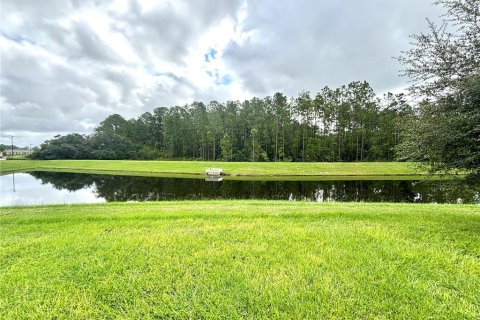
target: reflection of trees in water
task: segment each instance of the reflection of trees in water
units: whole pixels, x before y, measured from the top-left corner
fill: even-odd
[[[421,181],[415,182],[412,188],[418,195],[416,202],[456,203],[480,203],[480,183],[468,182],[464,180],[455,179],[453,180]]]
[[[55,172],[30,172],[30,175],[42,181],[42,184],[52,184],[54,188],[60,190],[77,191],[89,187],[91,187],[94,182],[92,175],[84,174],[63,173]]]
[[[360,181],[237,181],[207,182],[202,179],[189,179],[100,175],[47,172],[33,172],[33,176],[42,180],[42,183],[51,183],[55,188],[75,191],[87,187],[95,186],[97,196],[102,197],[109,201],[137,201],[160,200],[189,199],[280,199],[326,201],[402,202],[422,202],[455,203],[461,201],[468,203],[480,203],[480,186],[467,183],[461,180],[423,181],[372,181],[368,180]]]

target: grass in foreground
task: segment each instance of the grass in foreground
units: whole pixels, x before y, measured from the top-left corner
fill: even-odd
[[[480,316],[480,210],[476,205],[429,205],[344,203],[328,204],[249,201],[201,201],[193,202],[137,203],[2,208],[0,212],[0,319],[36,318],[245,318],[382,318],[423,319],[427,318],[474,319]]]
[[[351,162],[347,163],[331,162],[312,163],[262,162],[216,162],[194,161],[142,161],[120,160],[9,160],[0,162],[0,172],[4,173],[29,170],[50,171],[68,171],[73,172],[110,173],[137,174],[179,174],[204,175],[205,169],[209,167],[219,167],[224,169],[225,174],[232,176],[331,176],[394,176],[425,175],[424,171],[419,171],[414,163],[402,162]]]

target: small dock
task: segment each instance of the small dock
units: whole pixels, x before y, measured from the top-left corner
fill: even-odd
[[[205,181],[212,182],[218,182],[223,180],[223,178],[221,176],[223,172],[223,169],[219,168],[207,168],[205,171],[207,177],[205,180]]]

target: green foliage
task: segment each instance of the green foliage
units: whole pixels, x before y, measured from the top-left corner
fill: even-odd
[[[435,171],[441,171],[455,169],[469,170],[473,173],[480,174],[480,75],[472,76],[470,82],[456,94],[441,98],[434,102],[424,102],[419,105],[419,113],[417,117],[412,117],[404,125],[405,140],[398,146],[399,154],[407,155],[408,159],[426,162],[430,163]]]
[[[128,123],[122,116],[117,114],[114,114],[109,116],[99,124],[101,125],[95,129],[96,132],[113,133],[124,136],[127,134],[128,130]]]
[[[233,159],[233,152],[232,154],[233,146],[233,141],[231,137],[227,134],[226,133],[222,139],[221,138],[220,144],[220,148],[222,151],[221,157],[223,161],[232,161]]]
[[[398,146],[399,156],[408,159],[427,161],[434,170],[449,170],[454,169],[467,170],[480,177],[480,23],[478,18],[480,14],[480,4],[478,0],[441,0],[436,2],[447,10],[443,23],[439,26],[429,22],[430,33],[412,36],[416,41],[413,48],[403,53],[399,60],[406,66],[405,74],[413,80],[412,90],[425,100],[418,105],[416,116],[409,119],[403,126],[404,136],[403,142]]]
[[[48,160],[55,159],[88,159],[92,157],[92,151],[88,143],[88,137],[78,134],[70,134],[63,136],[55,136],[54,139],[48,140],[42,144],[40,149],[35,151],[30,157],[34,159],[44,159]]]
[[[161,156],[160,152],[158,150],[151,147],[147,145],[144,145],[139,151],[138,156],[140,159],[144,159],[149,160],[160,158]]]
[[[114,132],[98,132],[89,139],[90,146],[93,149],[92,156],[93,159],[128,159],[136,157],[136,149],[133,144],[129,139]]]
[[[77,134],[70,134],[63,136],[57,136],[53,139],[47,141],[41,145],[40,149],[33,152],[30,158],[35,159],[53,160],[54,159],[131,159],[137,158],[137,149],[129,139],[118,134],[113,131],[97,131],[93,136],[85,136]]]

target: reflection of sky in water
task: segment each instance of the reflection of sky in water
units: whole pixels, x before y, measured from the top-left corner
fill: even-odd
[[[26,173],[17,173],[0,176],[0,191],[1,195],[0,202],[0,206],[17,205],[48,204],[79,203],[99,203],[107,201],[103,198],[98,198],[95,194],[95,187],[87,187],[78,191],[58,190],[53,187],[50,183],[42,185],[41,181]]]
[[[335,201],[382,202],[469,203],[480,203],[480,186],[470,185],[460,180],[430,181],[363,180],[313,181],[237,181],[207,182],[202,179],[169,178],[97,175],[69,173],[39,172],[11,174],[0,176],[0,206],[13,205],[80,203],[94,203],[110,201],[148,201],[171,200],[225,199],[282,199],[294,201],[299,200],[326,202]],[[15,179],[15,191],[13,184]]]

